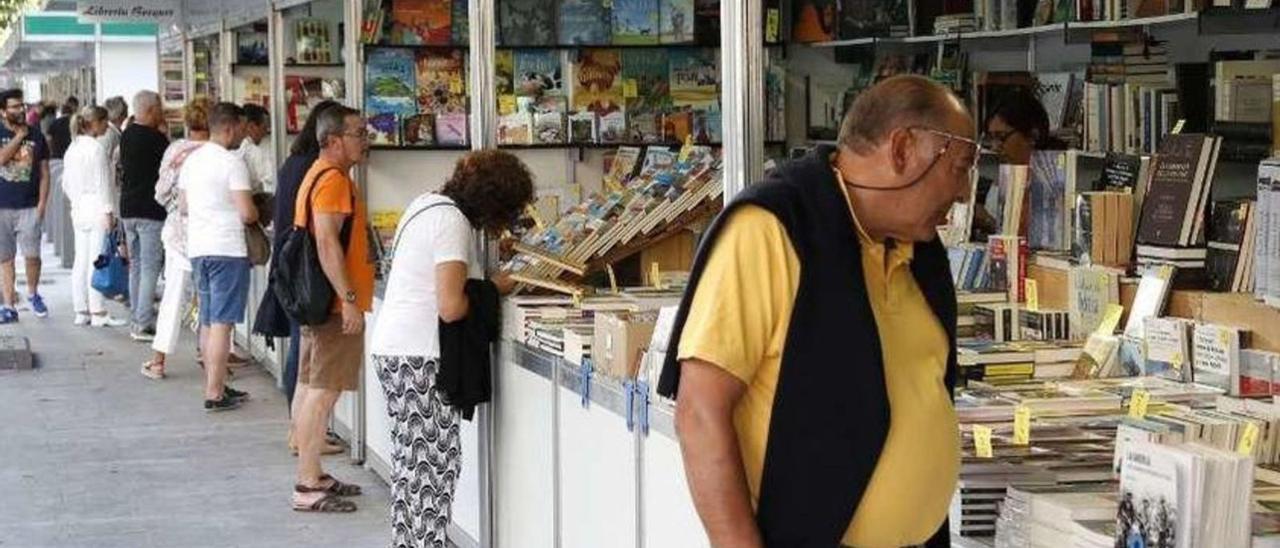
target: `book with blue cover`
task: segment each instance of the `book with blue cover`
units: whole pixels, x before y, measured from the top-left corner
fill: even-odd
[[[681,48],[672,51],[669,58],[670,72],[670,90],[671,100],[674,106],[706,110],[719,110],[719,72],[718,49]]]
[[[660,41],[664,44],[679,44],[692,43],[694,39],[694,30],[695,17],[694,0],[660,0]]]
[[[515,94],[519,97],[536,97],[544,95],[563,95],[563,85],[561,59],[561,53],[556,50],[517,50],[514,55],[515,75],[514,82]]]
[[[1070,249],[1070,232],[1065,224],[1072,203],[1067,196],[1067,151],[1035,151],[1031,158],[1029,192],[1030,215],[1028,217],[1028,243],[1032,249],[1042,250],[1065,251]]]
[[[560,40],[561,44],[584,45],[609,45],[612,40],[611,10],[606,5],[606,0],[561,0],[559,17],[560,21]]]
[[[658,44],[660,32],[659,9],[658,0],[614,0],[612,17],[613,21],[613,43],[621,45],[651,45]]]
[[[366,85],[365,108],[368,115],[391,114],[398,116],[409,116],[417,113],[417,101],[415,56],[413,51],[404,49],[388,49],[376,48],[369,51],[366,60]]]

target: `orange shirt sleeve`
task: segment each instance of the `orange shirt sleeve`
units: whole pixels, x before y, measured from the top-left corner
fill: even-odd
[[[313,199],[314,213],[337,214],[349,215],[353,213],[353,188],[350,180],[339,173],[329,172],[319,179],[314,190]]]

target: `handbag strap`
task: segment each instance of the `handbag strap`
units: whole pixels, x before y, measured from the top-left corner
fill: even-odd
[[[390,251],[392,267],[394,262],[398,245],[400,239],[407,230],[411,222],[421,214],[436,207],[445,206],[457,208],[457,205],[452,202],[445,201],[432,204],[419,209],[409,216],[409,218],[402,223],[397,233]]]

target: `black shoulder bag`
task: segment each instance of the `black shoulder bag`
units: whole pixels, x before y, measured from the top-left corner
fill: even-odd
[[[306,225],[299,227],[296,222],[288,230],[270,275],[270,282],[278,303],[288,316],[301,325],[320,325],[329,319],[335,293],[321,265],[316,241],[311,229],[313,221],[311,198],[320,178],[334,167],[320,171],[314,179],[306,197],[304,218]],[[344,243],[344,248],[350,248],[352,213],[343,224],[340,237]]]

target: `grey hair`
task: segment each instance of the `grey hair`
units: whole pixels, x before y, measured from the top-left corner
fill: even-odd
[[[841,126],[838,139],[841,145],[859,152],[865,152],[882,142],[893,130],[913,126],[935,126],[943,124],[956,108],[964,109],[963,105],[947,87],[930,79],[915,75],[900,75],[883,80],[860,94],[847,112]]]
[[[108,119],[115,121],[127,118],[129,109],[127,103],[121,96],[114,96],[105,100],[104,105],[108,114]]]
[[[316,122],[316,137],[319,144],[322,149],[327,146],[329,137],[341,137],[346,130],[345,121],[348,116],[360,115],[360,111],[342,105],[338,105],[327,109],[320,113]]]
[[[83,107],[83,108],[73,115],[70,121],[71,137],[77,137],[86,133],[88,123],[107,120],[108,112],[104,107],[93,105]]]
[[[133,110],[135,115],[147,112],[153,107],[158,107],[162,103],[159,94],[154,91],[148,90],[138,91],[133,98]]]

